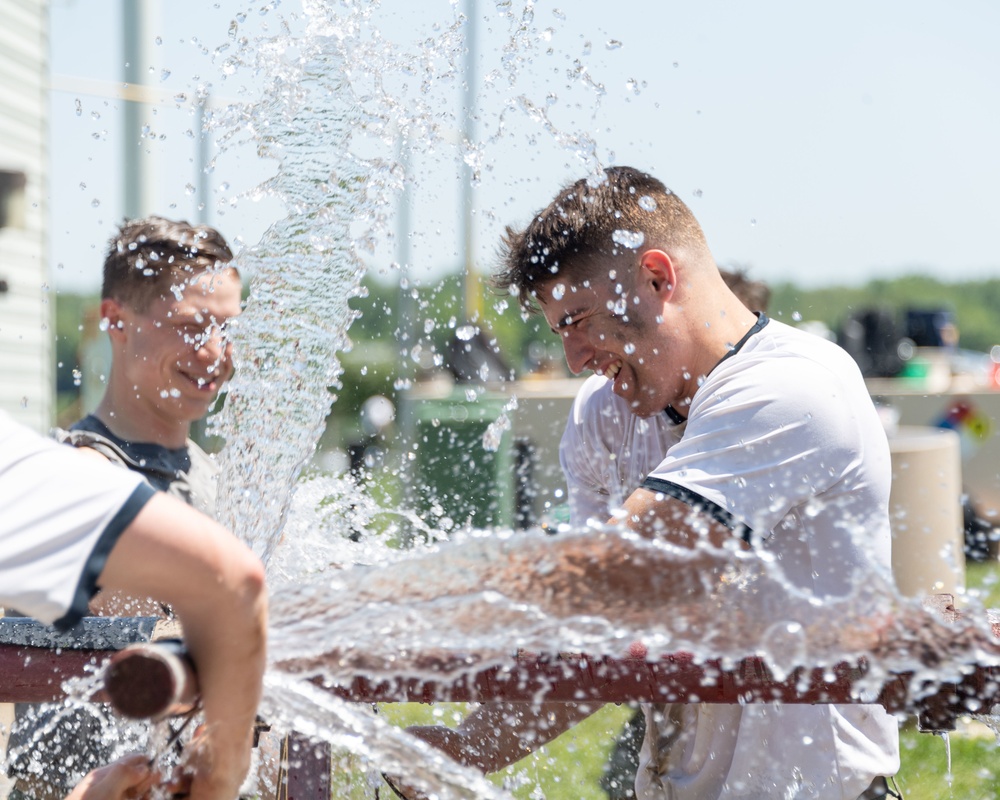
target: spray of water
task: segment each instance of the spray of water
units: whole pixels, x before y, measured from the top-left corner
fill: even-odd
[[[545,537],[467,533],[438,552],[392,552],[373,537],[350,543],[344,536],[389,513],[422,524],[406,510],[379,510],[348,481],[299,478],[325,422],[341,370],[336,354],[350,346],[347,332],[354,316],[347,303],[364,275],[360,255],[384,235],[386,210],[408,177],[391,154],[422,143],[431,148],[449,141],[454,120],[434,104],[435,86],[460,83],[466,18],[455,8],[433,38],[408,47],[387,42],[372,21],[379,3],[344,0],[338,3],[303,2],[302,30],[255,41],[242,40],[225,66],[269,77],[258,101],[232,107],[215,119],[225,145],[253,139],[261,155],[278,163],[275,176],[255,191],[281,199],[287,212],[242,259],[252,277],[250,301],[234,332],[237,372],[215,430],[226,439],[219,499],[222,521],[236,531],[268,562],[275,589],[266,712],[290,727],[328,739],[390,771],[398,769],[442,797],[501,796],[493,787],[384,725],[366,710],[337,701],[300,678],[314,675],[336,685],[359,675],[441,678],[442,665],[462,673],[502,663],[518,648],[619,655],[639,637],[653,655],[685,648],[708,658],[766,654],[779,674],[803,663],[822,665],[878,649],[886,629],[877,620],[900,620],[917,611],[894,596],[879,574],[867,575],[848,596],[817,605],[788,584],[775,565],[744,563],[730,553],[718,558],[737,563],[714,574],[730,578],[705,586],[695,570],[676,570],[685,558],[705,558],[604,529]],[[488,167],[489,147],[503,137],[506,115],[521,114],[595,175],[600,166],[591,136],[559,130],[544,101],[512,91],[496,126],[476,141],[461,137],[457,152],[475,184]],[[543,37],[533,28],[533,3],[498,2],[494,10],[510,27],[510,40],[484,83],[514,87],[519,71]],[[929,665],[915,660],[909,646],[933,648],[935,625],[928,617],[911,631],[895,631],[901,649],[884,652],[883,670],[904,666],[929,676]],[[631,577],[635,564],[663,565],[665,575],[688,574],[688,585],[638,586]],[[933,675],[960,674],[964,657],[936,653]],[[604,88],[578,59],[573,78],[600,98]],[[394,87],[409,82],[420,85],[419,96],[395,94]],[[491,426],[485,447],[493,447],[506,417]]]

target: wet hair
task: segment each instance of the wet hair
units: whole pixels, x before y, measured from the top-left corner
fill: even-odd
[[[104,264],[102,299],[111,298],[138,311],[145,311],[154,300],[168,294],[173,283],[185,282],[196,275],[229,263],[234,255],[221,233],[207,225],[191,225],[185,221],[172,221],[155,215],[140,219],[124,221],[116,235],[110,240]]]
[[[771,290],[764,282],[749,279],[746,268],[737,268],[733,269],[720,269],[720,273],[728,287],[749,310],[756,312],[766,312],[770,301]]]
[[[705,239],[699,224],[685,204],[661,182],[649,175],[631,167],[609,167],[599,176],[582,179],[567,187],[520,232],[508,226],[501,244],[501,265],[493,279],[493,286],[500,291],[516,294],[523,309],[530,312],[537,310],[537,294],[558,275],[578,281],[595,277],[599,269],[608,267],[607,261],[654,248],[666,250],[687,247],[705,247]]]

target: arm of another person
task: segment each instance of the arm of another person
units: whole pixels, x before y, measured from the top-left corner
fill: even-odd
[[[183,626],[185,640],[197,668],[206,722],[204,747],[192,787],[192,798],[232,800],[248,768],[253,728],[265,668],[267,608],[263,566],[250,550],[214,521],[180,501],[158,493],[147,502],[118,539],[98,579],[102,588],[140,596],[152,596],[173,606]]]
[[[600,705],[571,703],[514,704],[498,702],[482,704],[471,711],[458,727],[452,729],[442,726],[415,726],[408,728],[409,732],[438,748],[458,762],[488,772],[495,772],[521,759],[558,736],[596,711]],[[704,556],[693,561],[687,557],[678,566],[677,586],[688,592],[693,583],[690,573],[694,570],[706,572],[719,574],[731,561],[725,554],[728,547],[746,551],[749,546],[723,524],[683,502],[656,492],[640,488],[629,497],[621,511],[608,524],[628,527],[643,536],[687,549],[704,548]],[[643,582],[643,576],[631,568],[627,571],[615,571],[634,582]],[[407,797],[414,798],[421,795],[393,779]]]

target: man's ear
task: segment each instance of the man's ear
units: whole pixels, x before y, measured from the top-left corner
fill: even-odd
[[[101,300],[100,311],[102,321],[106,321],[107,329],[109,337],[114,341],[123,335],[124,329],[123,306],[116,300],[112,298],[105,298]]]
[[[644,278],[655,293],[661,296],[664,301],[668,301],[672,295],[677,284],[675,267],[671,258],[666,252],[656,249],[644,251],[640,259],[640,265]]]

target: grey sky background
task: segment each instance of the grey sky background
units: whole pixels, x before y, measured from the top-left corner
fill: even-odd
[[[477,136],[496,138],[484,148],[483,180],[474,193],[476,260],[487,270],[504,223],[522,224],[565,183],[587,173],[585,164],[509,100],[515,93],[546,109],[561,132],[593,138],[601,164],[630,164],[652,172],[688,202],[702,222],[719,263],[749,265],[753,277],[811,285],[852,284],[919,270],[952,279],[994,276],[1000,263],[995,234],[1000,216],[1000,47],[1000,3],[970,0],[948,4],[926,0],[843,0],[837,3],[720,0],[600,3],[590,0],[534,3],[527,56],[514,87],[501,80],[479,92]],[[121,100],[102,96],[124,79],[120,3],[109,0],[51,0],[51,256],[56,289],[85,290],[98,287],[102,249],[123,212]],[[188,102],[199,84],[218,102],[253,98],[267,89],[268,75],[224,74],[231,22],[246,14],[238,32],[251,38],[276,34],[284,22],[297,31],[303,13],[300,1],[144,0],[150,11],[147,80],[167,101],[147,109],[148,132],[142,146],[152,167],[147,211],[197,220],[196,120]],[[441,146],[412,155],[410,257],[414,276],[436,276],[459,265],[461,174],[457,153]],[[255,201],[244,195],[275,168],[248,144],[222,156],[212,173],[204,216],[238,246],[253,245],[282,210],[273,200]],[[385,0],[372,14],[380,35],[409,53],[452,23],[464,6],[444,0]],[[498,68],[511,28],[493,1],[476,3],[479,78]],[[460,126],[461,81],[443,80],[427,94],[447,128]],[[388,238],[377,246],[370,265],[382,273],[398,252]]]

